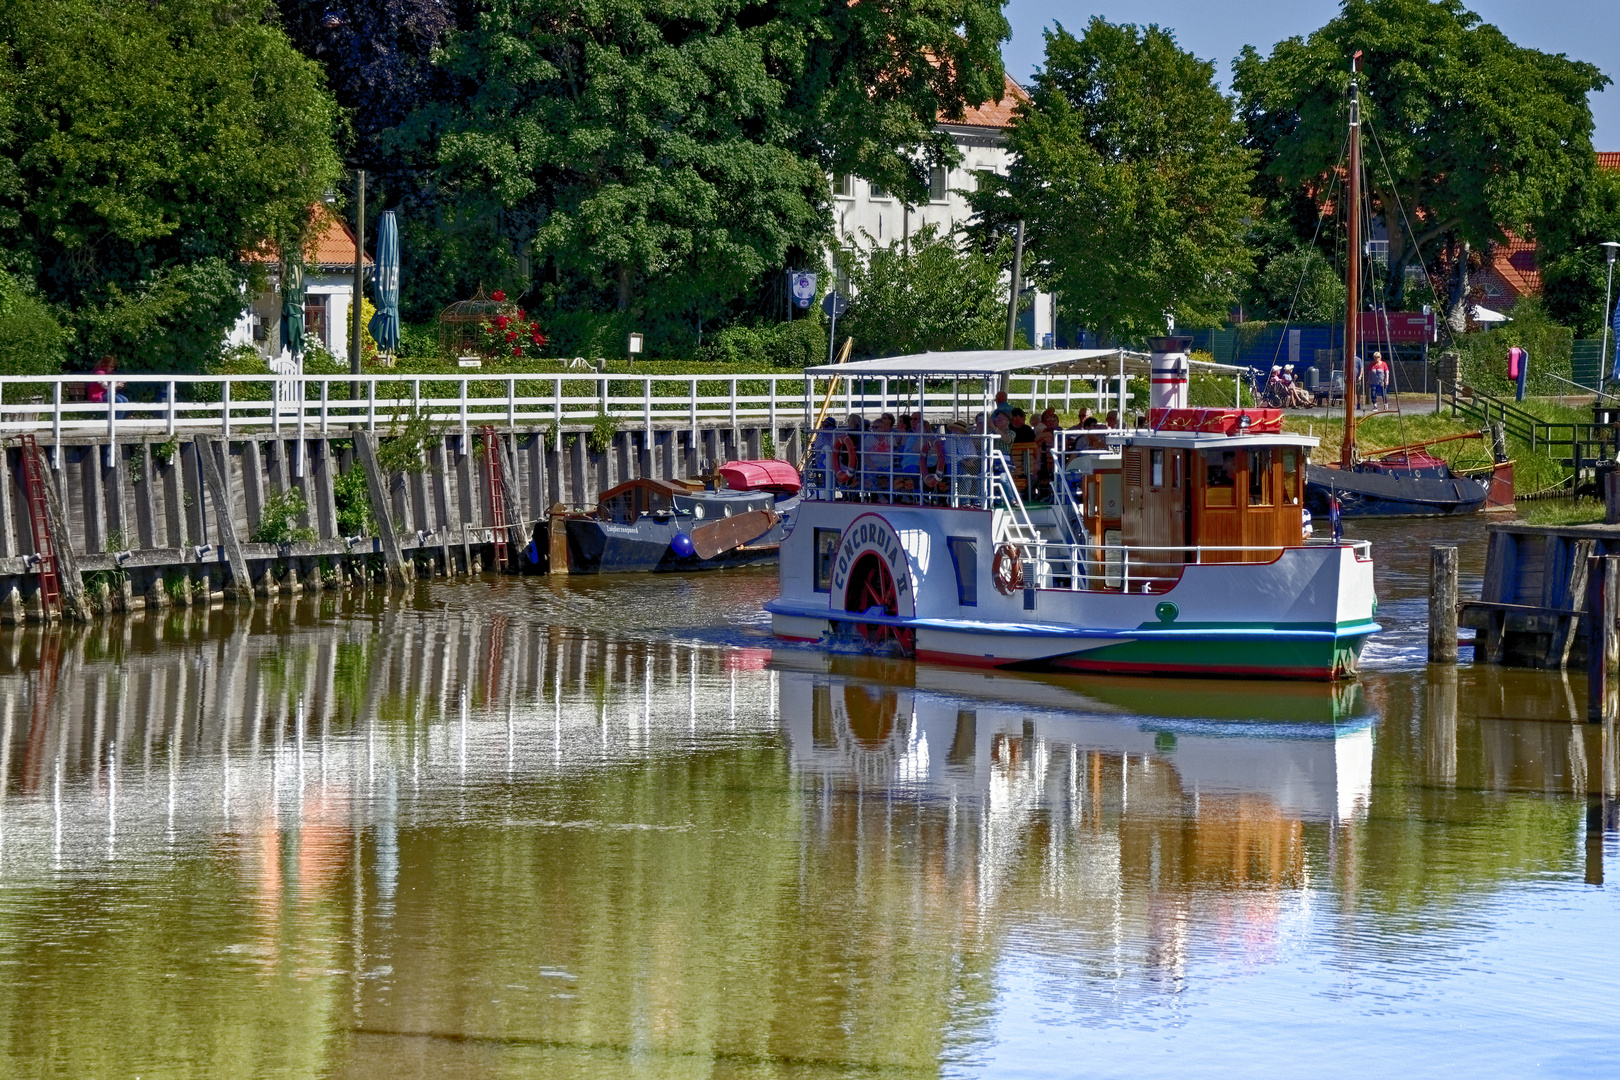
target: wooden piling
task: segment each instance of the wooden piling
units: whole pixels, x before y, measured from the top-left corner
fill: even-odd
[[[232,502],[221,475],[214,451],[214,440],[207,436],[197,436],[194,442],[199,473],[214,507],[216,529],[229,566],[231,577],[231,588],[237,596],[252,597],[253,583],[234,523]]]
[[[553,504],[548,515],[549,563],[549,573],[554,574],[570,574],[566,530],[566,507],[560,503]]]
[[[372,514],[377,526],[390,581],[400,587],[408,586],[410,573],[405,561],[394,525],[391,500],[376,459],[375,436],[368,432],[356,432],[354,441],[359,459],[365,474]]]
[[[1620,660],[1620,643],[1615,634],[1616,611],[1620,603],[1620,557],[1595,555],[1588,558],[1586,602],[1585,606],[1588,630],[1588,719],[1597,722],[1605,721],[1610,715],[1610,695],[1613,669]]]
[[[1431,551],[1428,652],[1430,663],[1455,664],[1458,659],[1458,549],[1454,546],[1432,546]]]
[[[1620,524],[1620,469],[1612,469],[1603,473],[1603,493],[1605,505],[1605,524]]]

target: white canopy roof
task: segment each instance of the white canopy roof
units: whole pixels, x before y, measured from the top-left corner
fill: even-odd
[[[848,378],[913,377],[986,377],[1022,372],[1039,372],[1043,374],[1117,375],[1122,367],[1126,375],[1144,375],[1151,371],[1149,354],[1118,349],[1060,349],[1056,350],[989,350],[936,352],[808,367],[804,373],[809,376],[840,376]],[[1189,360],[1195,373],[1237,374],[1248,370],[1241,367]]]

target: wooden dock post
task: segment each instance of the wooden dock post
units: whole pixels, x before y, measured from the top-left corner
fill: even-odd
[[[565,520],[567,509],[562,503],[552,504],[548,517],[549,561],[549,574],[570,574]]]
[[[1455,546],[1432,546],[1431,551],[1428,651],[1430,663],[1455,664],[1458,659],[1458,550]]]
[[[1603,494],[1605,505],[1605,524],[1620,524],[1620,469],[1609,469],[1602,474],[1603,482]]]
[[[1610,714],[1611,673],[1620,659],[1620,643],[1615,632],[1616,610],[1620,603],[1620,557],[1595,555],[1588,558],[1586,609],[1588,624],[1588,720],[1602,723]]]
[[[356,432],[354,441],[357,454],[365,474],[372,513],[379,533],[389,580],[393,584],[404,589],[410,586],[410,573],[403,556],[392,514],[392,502],[388,497],[387,488],[376,459],[375,436],[368,432]]]

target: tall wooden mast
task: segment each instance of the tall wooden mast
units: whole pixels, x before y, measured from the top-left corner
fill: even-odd
[[[1349,121],[1347,267],[1347,311],[1344,344],[1345,425],[1340,458],[1340,468],[1348,470],[1353,466],[1356,455],[1356,436],[1357,386],[1355,364],[1358,348],[1361,258],[1362,248],[1360,232],[1361,194],[1361,143],[1358,77],[1361,69],[1362,51],[1353,54],[1349,96]]]

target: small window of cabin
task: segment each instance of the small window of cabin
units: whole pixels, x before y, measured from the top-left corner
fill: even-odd
[[[1200,455],[1205,475],[1205,507],[1231,507],[1237,505],[1235,497],[1238,467],[1236,450],[1205,450]]]
[[[841,538],[841,531],[836,529],[823,529],[819,528],[814,530],[814,562],[815,580],[814,589],[818,592],[830,592],[832,573]]]
[[[967,537],[948,537],[948,545],[954,562],[958,589],[960,606],[977,606],[977,542],[975,538]]]
[[[1287,505],[1300,505],[1299,478],[1299,451],[1294,448],[1286,448],[1281,451],[1282,465],[1282,498]]]
[[[1183,485],[1183,477],[1184,457],[1182,452],[1178,451],[1171,457],[1172,471],[1172,488],[1179,491]]]
[[[1275,504],[1275,496],[1272,472],[1272,452],[1270,448],[1248,450],[1248,506],[1271,506]]]
[[[1150,453],[1150,460],[1149,479],[1151,488],[1159,489],[1164,487],[1165,479],[1165,453],[1163,449],[1152,449]]]

